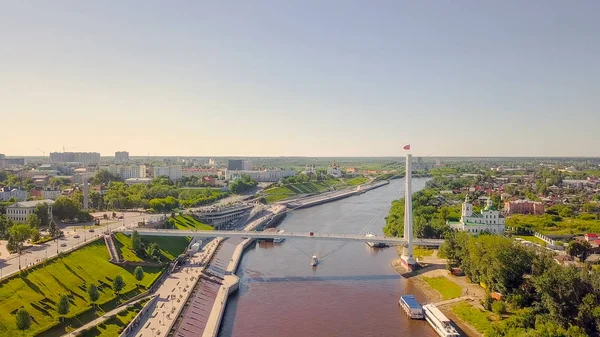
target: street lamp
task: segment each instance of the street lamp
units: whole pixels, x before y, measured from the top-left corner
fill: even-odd
[[[162,311],[163,317],[163,327],[165,324],[164,325],[165,322],[165,311],[164,310]]]

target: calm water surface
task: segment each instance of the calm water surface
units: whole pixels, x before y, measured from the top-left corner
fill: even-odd
[[[438,335],[423,321],[412,321],[406,318],[398,305],[399,296],[406,293],[414,294],[421,302],[425,299],[421,293],[393,270],[389,262],[398,256],[394,248],[373,249],[362,243],[347,243],[332,241],[315,241],[303,239],[289,239],[280,244],[259,243],[245,253],[238,270],[241,281],[239,291],[231,297],[228,303],[219,336],[224,337],[262,337],[347,336],[418,336],[433,337]],[[288,231],[357,234],[372,232],[380,235],[392,200],[404,194],[404,180],[395,180],[390,185],[356,196],[319,206],[292,212],[283,220],[279,227]],[[424,187],[426,179],[413,179],[413,189],[418,190]],[[314,268],[310,266],[310,256],[316,253],[320,258],[320,264]]]

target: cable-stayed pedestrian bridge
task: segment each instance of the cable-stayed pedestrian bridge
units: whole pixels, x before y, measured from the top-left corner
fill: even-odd
[[[237,237],[261,239],[290,238],[296,238],[316,240],[347,241],[383,243],[391,245],[406,245],[407,241],[403,238],[394,237],[374,236],[367,237],[363,235],[340,234],[328,233],[306,232],[286,232],[282,233],[259,231],[233,231],[211,230],[187,230],[165,229],[151,229],[139,228],[135,230],[141,235],[146,236],[163,236],[218,237]],[[445,241],[441,239],[424,239],[414,238],[412,244],[420,246],[438,247]],[[129,229],[124,229],[120,231],[128,235],[132,234],[133,230]]]

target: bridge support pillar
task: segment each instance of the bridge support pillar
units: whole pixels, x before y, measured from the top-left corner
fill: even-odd
[[[412,175],[412,155],[407,153],[406,160],[405,187],[405,204],[404,227],[404,237],[406,241],[406,245],[403,250],[403,253],[401,257],[402,262],[408,270],[412,270],[417,265],[414,257],[413,242],[413,226],[412,203],[412,181],[411,183]]]

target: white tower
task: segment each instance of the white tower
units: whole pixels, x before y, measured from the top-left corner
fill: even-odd
[[[468,217],[472,216],[473,212],[472,208],[472,204],[470,203],[470,199],[468,195],[465,197],[465,201],[462,206],[462,216],[464,217]]]
[[[412,184],[411,180],[412,170],[412,155],[408,153],[406,157],[405,190],[405,207],[404,230],[404,237],[407,242],[404,248],[401,258],[404,263],[406,263],[407,267],[412,269],[415,264],[414,254],[413,249],[413,227],[412,204]]]

